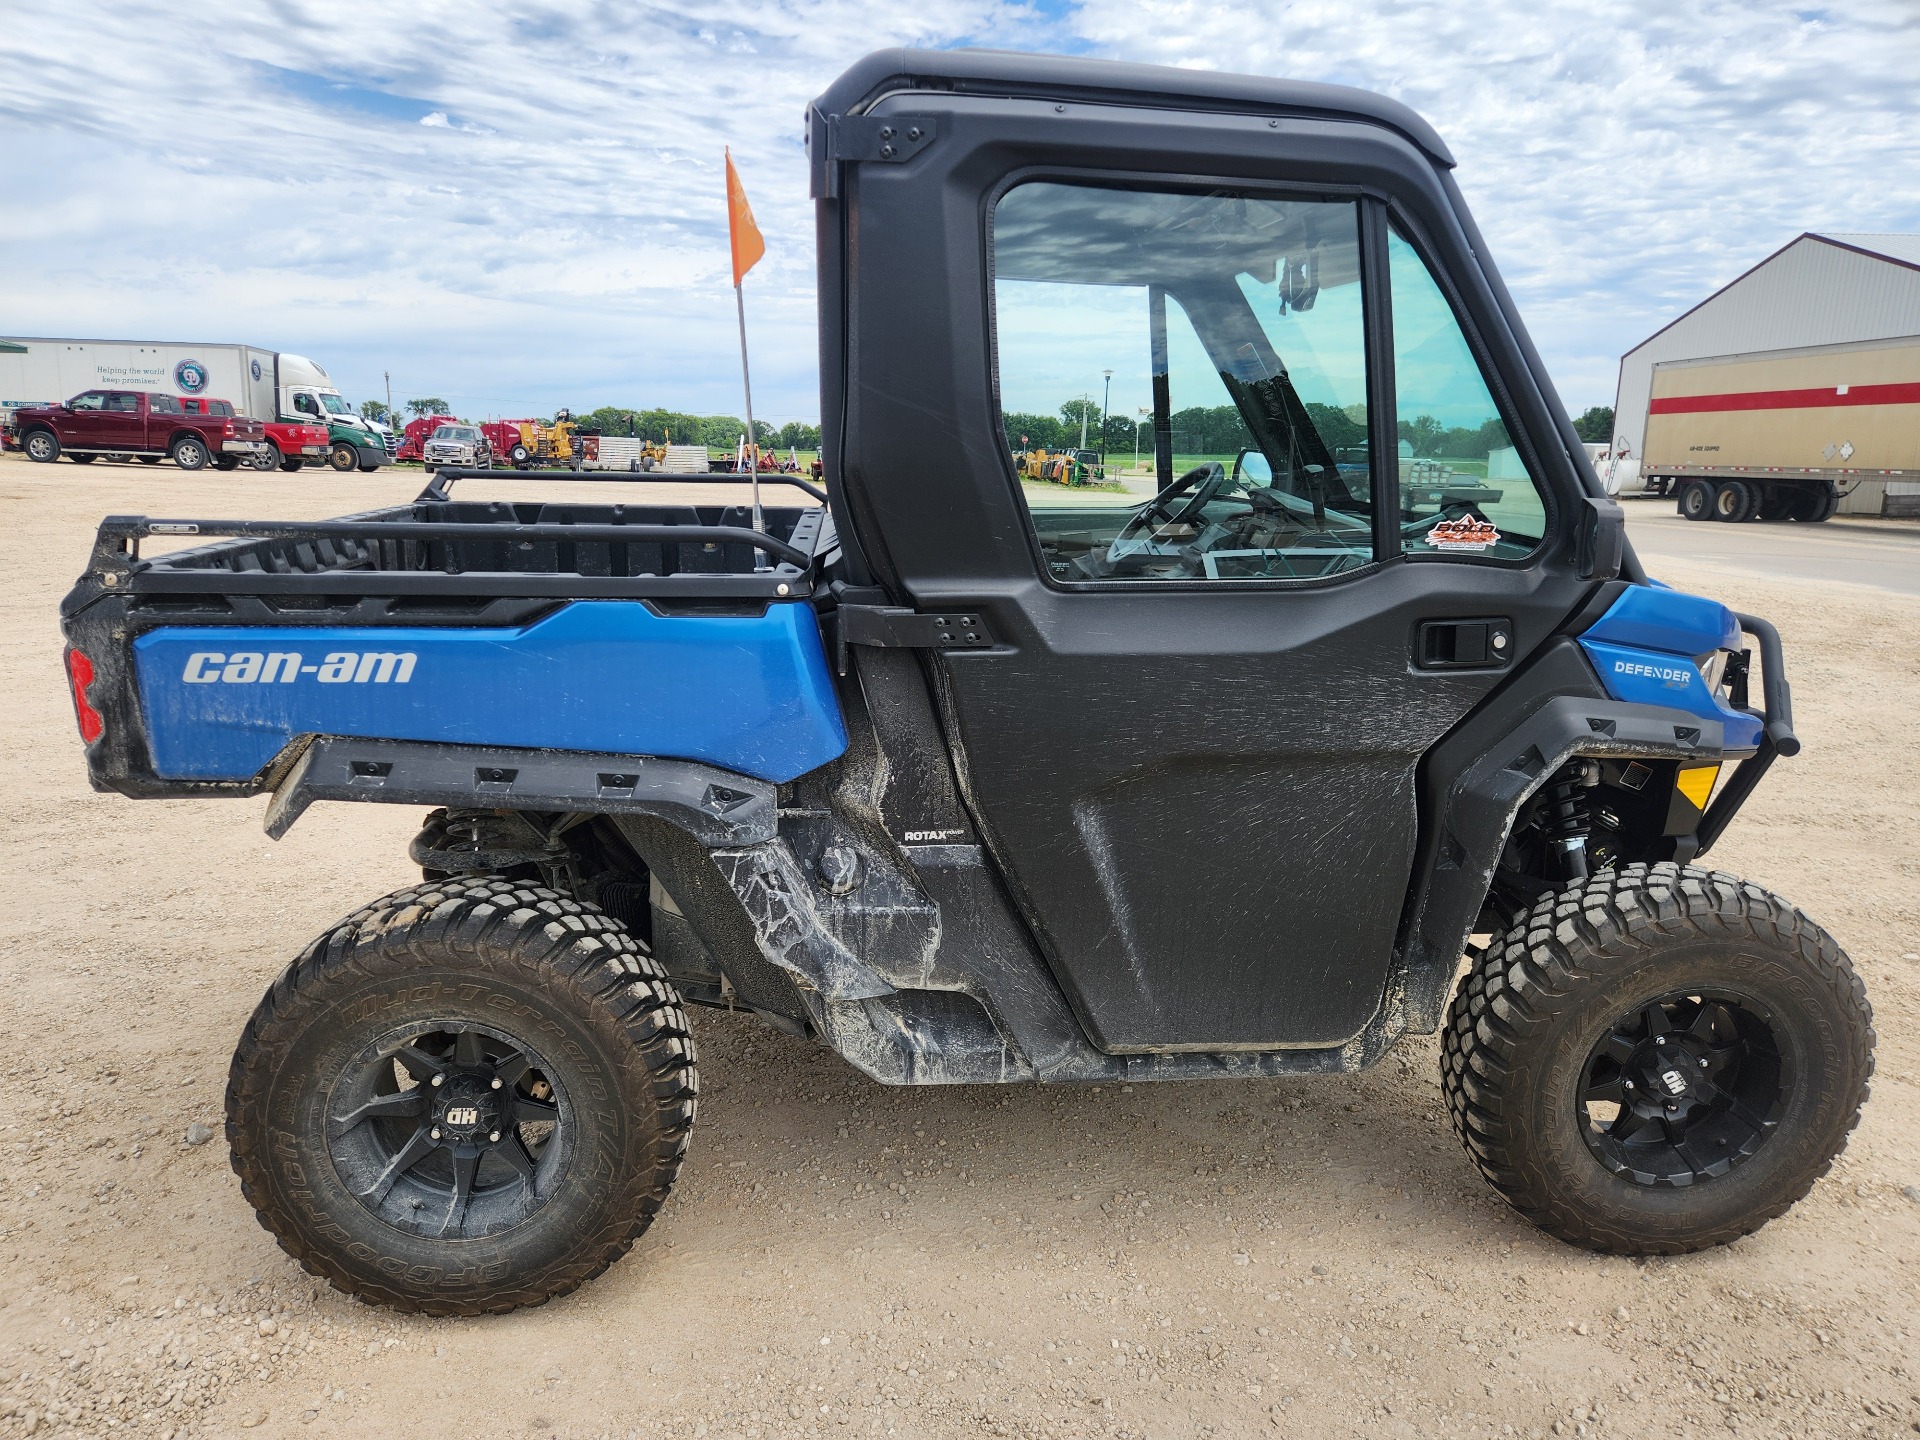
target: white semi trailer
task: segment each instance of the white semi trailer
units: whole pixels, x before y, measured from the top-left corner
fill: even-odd
[[[1896,515],[1920,513],[1920,337],[1661,363],[1654,368],[1640,469],[1650,490],[1677,494],[1680,511],[1690,519],[1823,521],[1856,494],[1872,503],[1851,509]]]
[[[229,400],[238,413],[265,421],[296,419],[327,425],[337,454],[336,468],[373,468],[392,456],[397,444],[391,428],[360,416],[332,382],[323,367],[304,357],[242,344],[157,342],[0,336],[0,427],[7,423],[13,411],[28,406],[57,404],[90,389],[115,389]]]

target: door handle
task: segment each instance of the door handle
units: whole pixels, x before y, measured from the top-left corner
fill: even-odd
[[[1513,625],[1507,618],[1424,620],[1416,629],[1413,659],[1415,668],[1425,670],[1497,669],[1508,666],[1515,650]]]

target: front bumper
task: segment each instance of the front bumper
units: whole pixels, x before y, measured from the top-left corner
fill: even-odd
[[[392,463],[392,458],[385,449],[377,446],[354,446],[361,468],[382,466]]]

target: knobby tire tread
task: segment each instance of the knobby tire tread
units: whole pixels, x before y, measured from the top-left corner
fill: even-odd
[[[307,1272],[366,1302],[408,1312],[471,1316],[537,1306],[580,1287],[623,1257],[662,1209],[684,1159],[697,1113],[697,1059],[687,1015],[665,971],[620,922],[577,900],[535,884],[492,877],[452,878],[418,884],[361,907],[312,942],[270,986],[243,1033],[230,1066],[226,1126],[233,1167],[260,1223]],[[321,1247],[302,1244],[294,1227],[272,1223],[260,1144],[271,1068],[256,1062],[261,1053],[290,1043],[297,1016],[347,979],[376,982],[404,975],[415,967],[444,966],[453,957],[487,968],[520,967],[572,989],[583,1007],[598,1007],[626,1033],[635,1060],[645,1068],[662,1123],[647,1153],[652,1175],[632,1214],[613,1217],[596,1235],[582,1240],[571,1263],[551,1269],[525,1287],[491,1292],[484,1300],[427,1302],[345,1270]]]
[[[1835,940],[1809,916],[1771,892],[1730,874],[1667,863],[1622,866],[1542,897],[1519,922],[1492,940],[1455,996],[1443,1036],[1441,1081],[1450,1116],[1469,1158],[1498,1193],[1542,1229],[1582,1248],[1613,1254],[1680,1254],[1733,1242],[1787,1211],[1829,1171],[1838,1151],[1740,1221],[1682,1242],[1629,1234],[1592,1223],[1571,1207],[1555,1201],[1540,1180],[1514,1161],[1513,1146],[1530,1097],[1508,1087],[1514,1057],[1572,998],[1575,986],[1681,936],[1786,941],[1856,1023],[1868,1046],[1864,1076],[1872,1076],[1872,1017],[1864,987]],[[1867,1091],[1864,1079],[1840,1143],[1856,1128]]]

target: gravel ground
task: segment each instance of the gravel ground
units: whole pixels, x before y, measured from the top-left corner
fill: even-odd
[[[404,856],[417,811],[321,805],[278,845],[260,833],[261,802],[132,802],[88,792],[59,669],[56,612],[100,513],[336,515],[406,495],[416,478],[183,476],[169,467],[34,467],[8,460],[0,478],[11,564],[0,578],[0,709],[10,804],[0,821],[14,887],[0,921],[0,1435],[363,1436],[376,1432],[532,1436],[1708,1435],[1891,1435],[1920,1429],[1920,1128],[1914,1076],[1920,1012],[1920,818],[1911,717],[1920,710],[1920,598],[1663,564],[1662,575],[1778,620],[1788,644],[1806,753],[1777,767],[1713,860],[1790,895],[1837,933],[1867,980],[1881,1039],[1875,1093],[1849,1152],[1806,1202],[1758,1235],[1708,1255],[1643,1263],[1586,1256],[1539,1235],[1485,1190],[1443,1120],[1434,1042],[1413,1040],[1369,1074],[1338,1079],[1067,1089],[886,1091],[811,1047],[742,1019],[697,1013],[704,1105],[691,1163],[662,1219],[626,1261],[573,1297],[509,1317],[444,1322],[389,1315],[337,1295],[299,1271],[252,1221],[217,1136],[227,1055],[259,993],[304,942],[354,906],[414,879]]]

